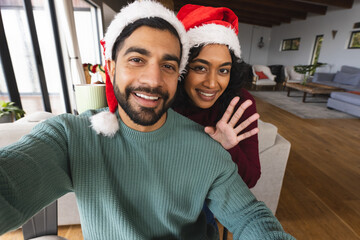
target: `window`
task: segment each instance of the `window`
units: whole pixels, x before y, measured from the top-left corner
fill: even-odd
[[[82,63],[101,64],[101,51],[99,41],[100,43],[100,33],[98,25],[99,19],[97,9],[93,4],[84,0],[73,0],[74,12],[75,23],[76,27],[76,31]]]
[[[351,34],[350,40],[349,42],[348,49],[359,49],[360,47],[360,31],[353,31]]]
[[[282,41],[281,51],[282,51],[299,50],[300,40],[300,38],[295,38],[291,39],[286,39]]]
[[[6,85],[10,82],[5,78],[8,68],[2,66],[10,63],[3,61],[0,66],[0,100],[8,100],[17,94],[19,97],[14,101],[21,104],[23,109],[29,114],[38,111],[51,111],[55,114],[59,114],[71,111],[67,90],[63,88],[67,81],[63,67],[62,60],[58,53],[61,49],[59,36],[55,36],[57,32],[56,28],[54,0],[0,0],[0,8],[1,26],[3,26],[9,53],[13,70],[14,80],[11,82],[16,82],[17,88]],[[99,41],[102,30],[101,25],[101,13],[99,8],[95,5],[88,1],[82,0],[74,0],[74,13],[80,48],[81,56],[86,62],[95,63],[100,63],[101,59],[101,54]],[[5,38],[1,37],[0,42],[5,41]]]
[[[5,80],[4,71],[3,73],[3,68],[2,63],[0,58],[0,102],[1,100],[6,101],[10,101],[10,100],[6,84]]]

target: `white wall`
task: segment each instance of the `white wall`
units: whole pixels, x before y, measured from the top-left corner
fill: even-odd
[[[319,71],[334,72],[340,69],[342,65],[347,65],[360,67],[360,49],[347,49],[348,44],[350,37],[352,31],[360,29],[353,29],[354,22],[360,22],[360,0],[355,0],[352,9],[346,10],[333,9],[327,11],[326,15],[322,16],[308,16],[306,20],[294,20],[289,24],[282,24],[271,29],[271,41],[267,61],[267,65],[272,65],[277,64],[286,65],[309,64],[310,62],[316,36],[323,34],[324,38],[319,58],[319,62],[323,62],[329,64]],[[299,51],[280,51],[280,46],[283,39],[294,38],[301,37],[300,46]],[[332,30],[338,30],[334,40],[332,36]]]
[[[264,27],[251,25],[247,24],[239,23],[239,38],[242,52],[241,56],[245,62],[254,65],[254,64],[267,65],[268,53],[269,48],[270,44],[270,40],[271,28]],[[263,37],[264,47],[260,49],[257,45],[261,37]]]

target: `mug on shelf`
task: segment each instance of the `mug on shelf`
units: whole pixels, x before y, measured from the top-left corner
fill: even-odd
[[[97,109],[102,108],[107,106],[106,96],[105,91],[105,84],[77,84],[74,88],[75,92],[75,96],[77,108],[78,113],[80,114],[85,111],[91,109]]]

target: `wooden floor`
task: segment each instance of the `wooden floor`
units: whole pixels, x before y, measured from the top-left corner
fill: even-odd
[[[292,145],[285,175],[278,209],[276,215],[282,224],[285,230],[300,240],[360,240],[360,119],[302,119],[256,98],[258,111],[263,121],[272,123],[278,127],[280,134],[290,141]],[[59,234],[71,240],[83,239],[81,235],[81,230],[79,226],[71,226],[59,228]],[[22,239],[20,231],[14,234],[10,233],[0,237],[1,240]],[[228,239],[232,238],[230,233]]]

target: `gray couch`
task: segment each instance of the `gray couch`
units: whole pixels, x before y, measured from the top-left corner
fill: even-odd
[[[339,87],[344,89],[348,92],[332,92],[327,102],[327,108],[333,109],[347,113],[355,116],[360,117],[360,95],[352,93],[355,92],[360,92],[360,68],[345,65],[341,67],[341,70],[335,73],[315,73],[312,82],[313,82],[330,86]]]
[[[327,106],[328,108],[338,110],[349,114],[358,117],[360,117],[360,95],[348,92],[332,92],[327,102]]]
[[[360,91],[360,68],[349,66],[345,65],[341,67],[341,70],[335,73],[322,73],[324,72],[315,73],[312,82],[342,88],[348,91]]]

